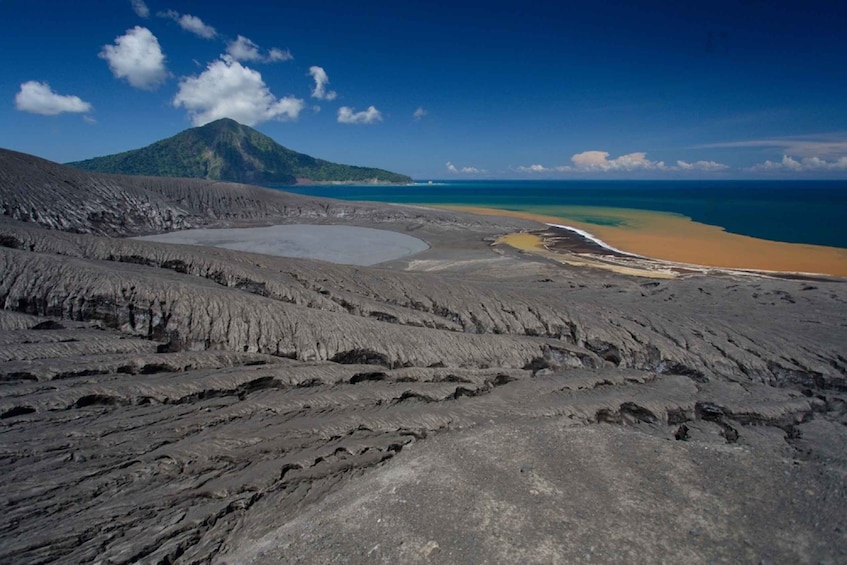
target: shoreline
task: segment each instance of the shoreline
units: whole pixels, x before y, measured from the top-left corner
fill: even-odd
[[[641,255],[624,251],[616,248],[610,245],[588,232],[568,225],[551,223],[547,223],[548,226],[553,227],[572,232],[596,244],[600,247],[621,255],[644,259],[650,259]]]
[[[299,187],[320,186],[407,186],[411,183],[405,182],[400,182],[384,181],[377,179],[369,179],[358,181],[353,180],[341,181],[317,181],[310,179],[301,177],[297,177],[294,184],[289,186]]]
[[[485,215],[502,216],[533,220],[543,224],[569,230],[596,243],[602,247],[637,259],[667,262],[681,267],[692,266],[764,273],[847,278],[847,249],[764,240],[727,232],[721,227],[696,222],[684,216],[661,212],[596,207],[581,209],[581,214],[589,211],[609,220],[609,225],[591,224],[560,217],[537,213],[472,206],[452,206],[437,207]]]

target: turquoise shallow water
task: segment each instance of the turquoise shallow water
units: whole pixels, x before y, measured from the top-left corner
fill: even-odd
[[[473,205],[515,210],[536,210],[540,207],[573,206],[608,207],[658,211],[682,214],[702,223],[724,227],[729,232],[770,240],[847,248],[847,181],[445,181],[404,186],[378,186],[319,185],[277,188],[301,194],[351,200],[422,204]],[[588,223],[604,223],[606,219],[586,215],[582,220]]]

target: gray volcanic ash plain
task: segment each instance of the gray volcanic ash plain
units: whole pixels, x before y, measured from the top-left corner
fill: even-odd
[[[567,267],[491,246],[502,233],[541,227],[532,222],[416,208],[312,199],[240,184],[89,174],[18,153],[0,151],[0,304],[0,563],[218,563],[769,562],[844,562],[847,558],[847,288],[842,280],[795,280],[727,273],[656,280]],[[375,228],[413,235],[431,246],[424,252],[369,268],[127,238],[189,228],[255,227],[282,224],[330,224]]]

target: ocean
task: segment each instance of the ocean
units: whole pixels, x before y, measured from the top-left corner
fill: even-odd
[[[528,212],[557,216],[556,208],[568,207],[568,213],[560,215],[588,224],[609,225],[609,218],[587,210],[581,215],[571,207],[635,209],[679,214],[701,223],[722,227],[729,232],[769,240],[847,248],[847,181],[539,181],[499,180],[495,181],[436,181],[403,186],[373,185],[323,185],[272,187],[300,194],[351,200],[430,205],[468,205]]]

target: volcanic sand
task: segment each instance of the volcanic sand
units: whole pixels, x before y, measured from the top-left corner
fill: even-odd
[[[479,207],[457,206],[439,206],[445,208],[487,215],[495,215],[535,220],[544,223],[566,225],[591,233],[608,245],[623,251],[651,258],[690,264],[725,268],[796,273],[811,273],[847,277],[847,249],[805,244],[788,243],[767,240],[726,232],[723,228],[696,222],[682,215],[660,212],[611,208],[573,207],[555,207],[556,216],[528,212]],[[581,221],[571,218],[583,218],[589,215],[605,225]]]

